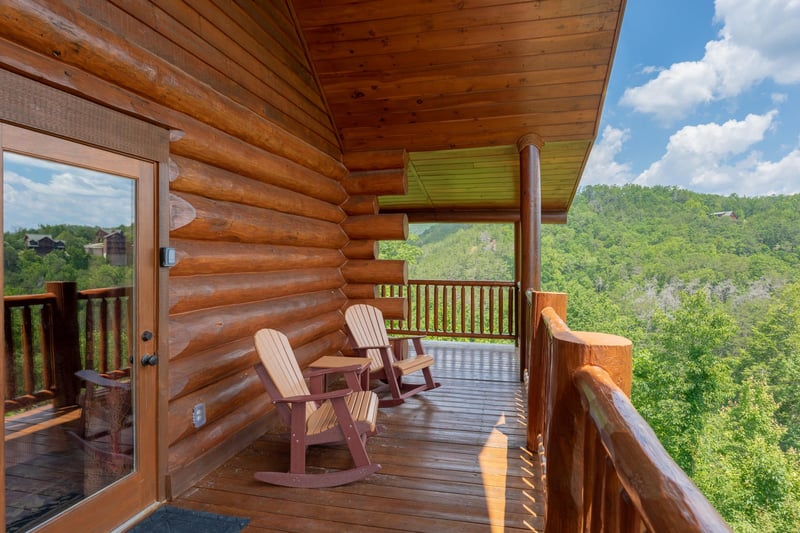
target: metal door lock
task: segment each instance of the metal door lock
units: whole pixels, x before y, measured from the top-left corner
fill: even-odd
[[[142,357],[141,362],[142,366],[156,366],[158,361],[158,356],[155,354],[146,354]]]

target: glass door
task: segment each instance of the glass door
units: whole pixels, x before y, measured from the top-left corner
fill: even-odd
[[[155,500],[156,494],[156,357],[156,295],[155,164],[12,126],[1,125],[3,191],[3,281],[5,308],[3,319],[4,373],[4,425],[3,452],[6,531],[50,530],[103,531],[120,524]]]

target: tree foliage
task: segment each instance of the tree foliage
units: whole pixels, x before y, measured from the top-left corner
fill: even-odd
[[[670,452],[737,531],[800,531],[800,467],[797,450],[800,444],[800,282],[796,282],[800,263],[800,195],[753,198],[699,194],[672,187],[588,186],[577,194],[566,225],[545,225],[542,231],[542,289],[569,293],[568,322],[573,329],[601,331],[629,337],[634,343],[634,403]],[[422,227],[408,275],[413,279],[514,280],[513,226],[509,225],[430,224]]]

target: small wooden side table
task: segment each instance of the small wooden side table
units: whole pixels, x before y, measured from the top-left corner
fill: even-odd
[[[310,364],[308,368],[325,369],[335,369],[355,366],[358,364],[359,368],[355,373],[349,372],[344,373],[345,379],[348,387],[354,391],[364,391],[369,390],[370,359],[365,357],[331,356],[323,356]],[[327,389],[327,376],[315,376],[311,378],[311,391],[323,391]]]

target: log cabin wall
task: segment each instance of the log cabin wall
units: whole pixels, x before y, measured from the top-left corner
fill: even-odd
[[[386,150],[372,152],[354,152],[344,154],[343,161],[350,173],[342,182],[349,197],[342,207],[347,216],[342,225],[349,240],[343,251],[347,260],[342,270],[346,284],[343,290],[348,299],[348,305],[363,303],[374,305],[380,308],[387,319],[406,319],[408,310],[406,298],[378,298],[377,284],[406,284],[408,279],[406,261],[378,260],[378,240],[406,240],[408,236],[408,219],[406,214],[379,214],[378,195],[406,194],[408,189],[408,153],[404,150]]]
[[[258,436],[269,422],[270,404],[252,368],[255,358],[251,335],[261,327],[277,327],[288,334],[301,366],[320,356],[346,347],[342,310],[350,298],[369,301],[376,283],[406,281],[405,264],[375,261],[375,240],[407,236],[405,217],[378,218],[376,194],[394,191],[405,175],[405,153],[383,165],[355,163],[353,174],[343,165],[340,144],[299,37],[291,8],[282,1],[168,0],[42,0],[35,2],[17,0],[0,5],[0,66],[171,129],[169,172],[169,207],[161,206],[162,217],[168,218],[170,243],[177,251],[177,264],[170,269],[168,286],[169,344],[167,384],[161,386],[166,422],[161,421],[161,450],[166,453],[167,495],[175,495]],[[205,402],[208,424],[196,430],[191,423],[192,405]]]

